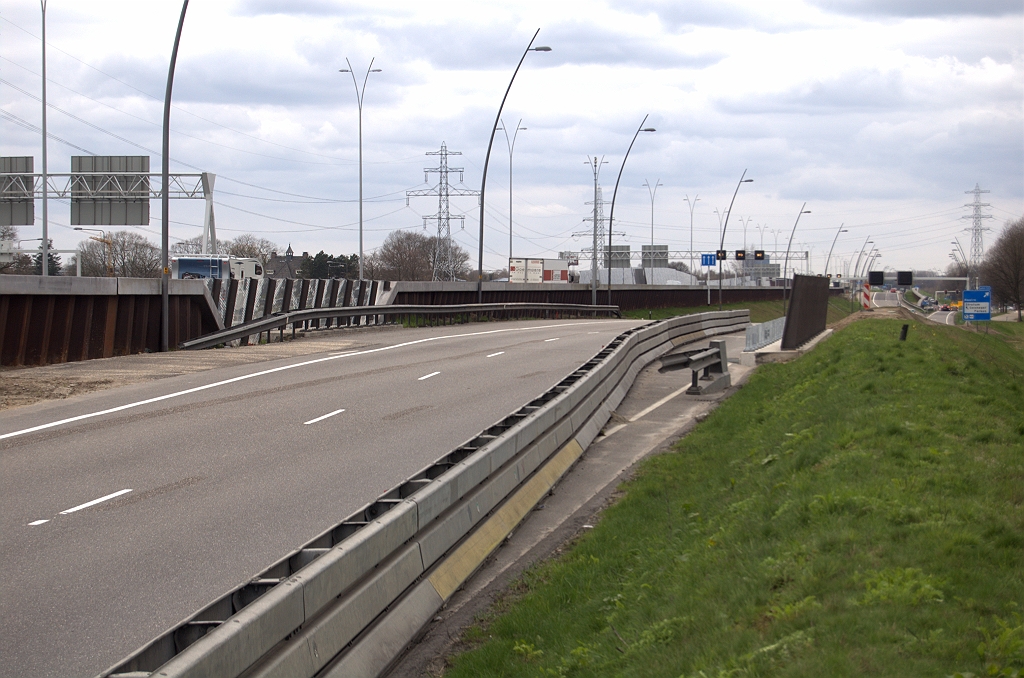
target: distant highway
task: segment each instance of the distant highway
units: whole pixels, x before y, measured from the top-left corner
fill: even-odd
[[[630,320],[524,321],[403,330],[373,336],[374,343],[357,350],[223,368],[0,412],[0,564],[5,574],[0,584],[0,676],[90,677],[261,570],[561,380],[625,329],[643,322]]]

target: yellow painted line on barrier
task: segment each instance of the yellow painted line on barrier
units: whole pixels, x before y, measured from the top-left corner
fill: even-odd
[[[480,525],[478,529],[436,568],[428,580],[443,600],[447,601],[484,560],[487,556],[497,548],[505,538],[574,462],[583,454],[583,447],[574,439],[568,443],[497,511]]]

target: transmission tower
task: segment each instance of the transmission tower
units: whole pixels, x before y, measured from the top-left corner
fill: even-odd
[[[433,262],[433,281],[454,281],[458,272],[450,229],[450,219],[458,219],[464,228],[465,215],[450,213],[449,196],[479,196],[479,191],[450,186],[449,173],[458,172],[460,184],[463,179],[464,168],[451,168],[448,164],[448,155],[461,155],[461,152],[451,152],[443,141],[440,150],[436,152],[426,152],[427,156],[434,155],[440,157],[438,167],[424,168],[426,184],[429,173],[438,173],[439,181],[436,186],[428,189],[406,191],[408,205],[410,196],[438,196],[438,213],[423,217],[425,229],[428,221],[437,221],[437,234]]]
[[[991,230],[983,226],[983,221],[994,217],[983,213],[981,208],[990,207],[990,204],[981,202],[981,194],[991,192],[987,190],[980,189],[980,185],[976,184],[974,189],[965,193],[974,195],[974,201],[964,206],[973,208],[972,214],[963,216],[962,219],[969,219],[973,221],[972,226],[964,230],[972,233],[968,275],[978,276],[984,254],[983,237],[983,231]]]

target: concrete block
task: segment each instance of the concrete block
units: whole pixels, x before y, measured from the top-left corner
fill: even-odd
[[[161,294],[161,281],[158,279],[134,278],[117,278],[117,295],[157,295]],[[201,291],[196,291],[201,295]]]
[[[319,616],[304,627],[286,646],[275,650],[272,660],[264,662],[246,678],[310,678],[328,663],[393,601],[407,589],[422,572],[418,548],[411,544],[348,595],[336,601]]]
[[[223,624],[198,640],[161,667],[159,671],[160,678],[221,678],[225,676],[237,676],[248,668],[273,647],[304,622],[302,584],[294,577],[279,584],[229,619]]]
[[[535,445],[526,450],[517,461],[516,464],[520,470],[521,477],[525,478],[535,471],[552,452],[543,447]]]
[[[432,522],[417,538],[424,569],[431,567],[442,555],[467,534],[480,516],[474,516],[472,505],[466,504],[446,513]]]
[[[410,500],[416,503],[418,516],[418,529],[422,530],[454,502],[453,493],[454,484],[448,476],[442,475],[410,496]]]
[[[444,602],[428,580],[423,580],[407,595],[344,655],[327,667],[319,678],[374,678],[380,675],[432,618]]]
[[[113,278],[72,277],[68,276],[46,276],[1,275],[0,280],[0,295],[117,295],[117,279]]]
[[[169,295],[192,296],[199,296],[203,295],[203,290],[209,290],[206,284],[207,280],[197,279],[171,279],[169,282],[168,291]],[[160,279],[130,279],[133,280],[145,280],[155,285],[155,290],[154,294],[160,294]],[[121,280],[130,280],[128,279],[119,279],[119,285]]]
[[[490,460],[486,453],[477,452],[458,464],[444,475],[450,475],[454,484],[453,499],[459,499],[471,491],[491,473]]]
[[[517,437],[513,429],[509,429],[495,440],[487,445],[487,451],[490,461],[490,467],[492,472],[502,466],[510,459],[518,453]]]
[[[343,592],[357,580],[389,556],[417,532],[417,508],[415,502],[407,500],[397,505],[372,523],[364,527],[300,571],[299,575],[303,581],[306,614],[311,616]]]

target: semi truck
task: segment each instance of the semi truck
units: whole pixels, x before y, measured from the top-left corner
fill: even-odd
[[[172,257],[171,262],[171,277],[177,279],[240,279],[251,278],[260,279],[264,278],[264,270],[259,260],[254,258],[245,258],[193,255]]]
[[[569,283],[569,277],[568,264],[566,260],[554,259],[542,259],[510,258],[509,263],[509,282],[518,283]]]

